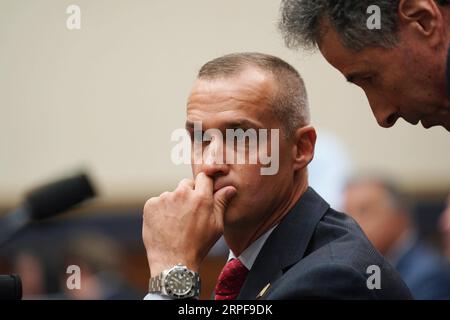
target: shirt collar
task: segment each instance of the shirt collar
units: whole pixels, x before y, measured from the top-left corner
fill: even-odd
[[[272,232],[276,227],[275,225],[274,227],[267,231],[261,236],[256,240],[240,254],[238,258],[230,249],[229,253],[228,262],[232,259],[239,259],[245,267],[250,271],[265,242]]]

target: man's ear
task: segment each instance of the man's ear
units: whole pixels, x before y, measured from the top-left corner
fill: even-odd
[[[316,133],[315,129],[311,126],[305,126],[297,129],[294,135],[294,146],[293,151],[294,169],[299,170],[304,168],[310,163],[314,156],[314,151],[316,140]]]
[[[433,47],[440,44],[442,40],[443,32],[445,28],[443,15],[437,4],[434,0],[399,0],[398,15],[400,25],[412,27],[416,31],[416,35],[421,38],[426,38]]]

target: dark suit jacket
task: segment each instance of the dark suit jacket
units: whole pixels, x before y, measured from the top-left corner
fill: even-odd
[[[342,213],[334,211],[312,188],[308,188],[295,206],[274,230],[265,243],[248,275],[237,299],[255,299],[264,287],[270,284],[261,299],[411,299],[410,293],[398,274],[371,244],[354,220]],[[373,274],[365,272],[370,265],[376,265],[380,268],[381,289],[369,289],[367,285],[367,279]]]
[[[395,267],[411,291],[412,294],[415,299],[450,299],[450,266],[445,260],[430,248],[417,239],[410,248],[403,253],[397,260]]]

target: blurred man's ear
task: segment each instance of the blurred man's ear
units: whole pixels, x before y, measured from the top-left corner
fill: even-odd
[[[428,40],[433,47],[440,43],[444,35],[445,23],[444,18],[438,6],[434,0],[399,0],[398,14],[400,25],[412,27],[416,32],[419,38],[423,39],[424,38]]]
[[[316,140],[316,130],[310,125],[297,129],[294,135],[294,146],[293,151],[294,169],[299,170],[305,168],[311,161],[313,159]]]

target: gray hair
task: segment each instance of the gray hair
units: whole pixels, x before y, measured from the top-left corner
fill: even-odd
[[[198,79],[212,79],[236,75],[243,71],[246,67],[253,66],[260,69],[265,72],[269,72],[273,77],[277,88],[270,98],[269,106],[286,131],[287,135],[291,135],[296,129],[310,123],[310,116],[306,89],[303,81],[296,69],[280,58],[271,55],[259,53],[246,52],[244,53],[235,53],[222,56],[212,60],[202,66],[198,74]]]
[[[399,0],[282,0],[281,7],[281,17],[279,23],[279,28],[283,35],[286,45],[291,48],[296,48],[315,49],[321,40],[322,24],[324,21],[328,21],[338,34],[344,46],[357,52],[365,47],[380,47],[389,48],[394,46],[397,42],[397,15]],[[368,19],[367,8],[372,5],[376,5],[380,8],[382,29],[368,29],[366,24]],[[440,5],[450,4],[450,0],[435,0]]]

